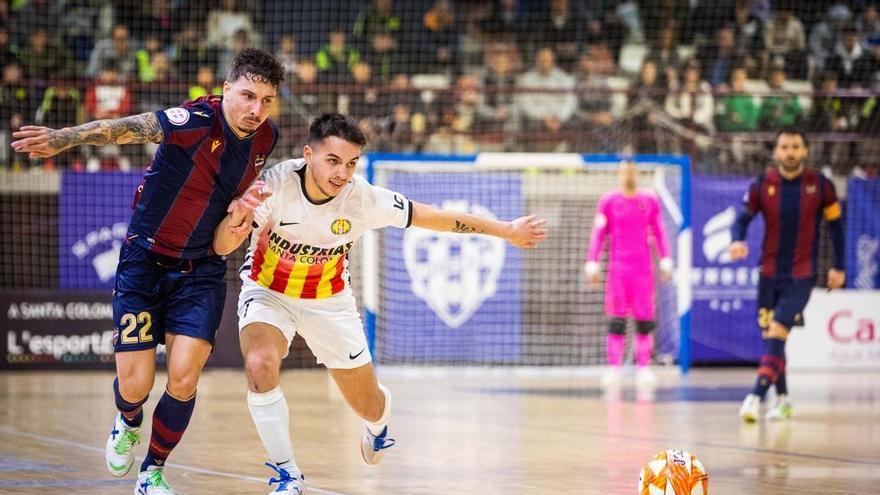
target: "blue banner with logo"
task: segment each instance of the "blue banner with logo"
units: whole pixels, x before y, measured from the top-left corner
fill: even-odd
[[[847,287],[867,290],[872,289],[880,289],[880,179],[869,180],[853,178],[848,181],[847,188],[846,232],[846,251],[845,266],[847,273]]]
[[[377,356],[385,362],[461,362],[502,363],[516,361],[521,353],[522,302],[520,280],[521,253],[501,239],[489,236],[438,232],[413,227],[403,230],[390,228],[385,230],[381,292],[382,303],[378,324],[383,330],[377,346]],[[523,204],[520,178],[476,173],[437,174],[429,173],[392,173],[385,187],[406,195],[409,199],[442,208],[510,221],[522,215]]]
[[[763,349],[763,342],[756,321],[756,305],[760,255],[765,223],[760,215],[750,223],[747,239],[749,254],[746,260],[731,262],[727,251],[731,241],[731,227],[742,208],[743,198],[750,184],[751,178],[709,176],[694,174],[692,178],[692,198],[693,254],[692,282],[693,298],[691,314],[692,357],[694,362],[728,362],[757,361]]]
[[[73,172],[64,172],[62,178],[59,211],[59,262],[60,288],[65,289],[112,289],[119,251],[125,236],[132,211],[132,202],[136,189],[142,178],[142,173],[110,172],[89,173]]]

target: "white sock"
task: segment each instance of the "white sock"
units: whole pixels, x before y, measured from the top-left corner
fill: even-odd
[[[289,413],[288,404],[279,386],[265,393],[256,393],[248,390],[247,398],[248,406],[256,428],[264,446],[271,460],[280,467],[286,469],[293,477],[298,477],[301,473],[295,461],[290,437],[289,422]]]
[[[383,411],[381,417],[374,422],[364,421],[366,426],[372,435],[377,436],[381,434],[387,425],[389,419],[391,407],[391,393],[385,386],[380,383],[378,386],[385,396],[385,402]]]

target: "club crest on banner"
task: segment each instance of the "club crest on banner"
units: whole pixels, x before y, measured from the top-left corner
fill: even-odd
[[[720,264],[726,264],[731,262],[728,249],[732,241],[731,228],[736,218],[736,210],[731,206],[710,218],[705,224],[703,228],[704,241],[702,246],[703,252],[707,260],[717,262]]]
[[[127,223],[119,222],[111,225],[105,225],[88,232],[81,238],[76,240],[70,248],[70,252],[78,259],[90,258],[92,266],[98,279],[103,283],[111,282],[115,276],[121,246],[124,241],[127,230]]]
[[[724,314],[741,310],[744,298],[754,298],[753,292],[757,282],[758,272],[757,268],[749,267],[742,263],[738,267],[731,266],[733,262],[730,257],[729,248],[732,242],[731,230],[737,215],[735,208],[731,206],[707,218],[701,230],[702,238],[701,249],[707,264],[702,265],[698,264],[692,268],[691,279],[695,299],[708,301],[708,308],[712,311],[720,311]]]
[[[495,237],[473,234],[442,233],[414,227],[404,232],[403,245],[405,267],[411,279],[411,288],[415,296],[423,300],[444,323],[451,328],[458,328],[470,319],[485,301],[496,293],[498,279],[504,265],[506,247],[504,241]],[[484,206],[464,200],[447,200],[440,207],[447,210],[471,213],[478,216],[495,219],[493,212]]]

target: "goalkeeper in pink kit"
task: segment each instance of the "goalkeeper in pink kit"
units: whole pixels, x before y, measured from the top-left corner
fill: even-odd
[[[652,238],[658,252],[663,281],[671,279],[673,264],[661,217],[662,207],[656,195],[636,189],[638,169],[632,162],[622,162],[619,171],[621,189],[603,194],[599,201],[589,246],[585,268],[588,279],[592,284],[599,284],[599,262],[605,238],[610,237],[607,275],[605,289],[605,313],[610,318],[606,349],[609,371],[602,381],[607,384],[617,380],[625,348],[626,318],[632,317],[636,324],[634,347],[638,384],[651,385],[655,380],[649,368],[654,345],[652,332],[655,326],[654,279],[650,243]]]

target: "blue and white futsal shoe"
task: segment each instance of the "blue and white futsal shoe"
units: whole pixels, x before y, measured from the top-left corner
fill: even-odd
[[[388,429],[386,425],[381,434],[374,436],[367,428],[361,440],[361,450],[362,456],[365,462],[370,465],[375,465],[379,463],[384,455],[384,451],[395,444],[395,439],[386,438]]]
[[[304,476],[301,474],[297,477],[292,476],[287,470],[271,463],[264,464],[277,472],[278,477],[270,478],[269,485],[279,485],[268,495],[303,495],[305,491]]]

